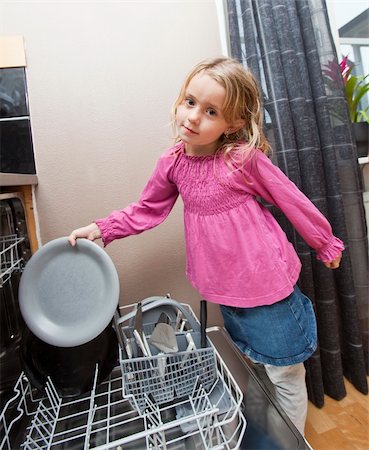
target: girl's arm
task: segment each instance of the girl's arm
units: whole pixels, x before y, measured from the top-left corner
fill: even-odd
[[[318,259],[324,262],[327,267],[332,268],[338,267],[344,247],[343,242],[333,235],[331,226],[325,217],[315,206],[297,187],[278,167],[274,165],[268,157],[260,151],[257,151],[252,159],[245,168],[245,175],[250,183],[246,183],[246,189],[254,195],[260,196],[270,203],[281,209],[308,245],[316,250]]]
[[[170,154],[166,153],[159,160],[153,173],[147,183],[138,201],[129,205],[124,209],[114,211],[105,218],[96,220],[93,224],[74,230],[69,237],[69,241],[71,245],[75,245],[76,239],[82,237],[93,240],[101,237],[105,246],[114,240],[143,232],[156,226],[163,222],[173,208],[178,196],[178,191],[176,185],[170,181],[170,171],[175,157]]]
[[[122,210],[114,211],[105,218],[94,221],[99,227],[104,246],[108,245],[113,240],[137,234],[152,228],[162,223],[169,214],[173,207],[178,197],[178,191],[176,185],[171,181],[169,177],[174,158],[171,154],[165,153],[159,160],[138,201],[129,205]]]

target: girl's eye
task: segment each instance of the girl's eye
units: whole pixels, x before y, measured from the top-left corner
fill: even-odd
[[[193,99],[189,98],[187,98],[186,97],[185,102],[188,106],[194,106],[194,104],[195,104]]]
[[[207,111],[208,115],[212,116],[216,116],[217,112],[213,109],[208,109]]]

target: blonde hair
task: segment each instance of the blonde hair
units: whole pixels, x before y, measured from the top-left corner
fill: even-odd
[[[258,84],[251,72],[246,69],[235,59],[223,57],[220,57],[203,61],[196,65],[187,76],[182,86],[179,94],[172,108],[172,115],[173,125],[175,122],[177,108],[183,101],[185,97],[187,88],[192,78],[201,72],[204,73],[212,78],[225,88],[226,95],[224,104],[222,110],[223,115],[227,122],[234,123],[239,119],[243,119],[245,123],[243,127],[234,133],[221,136],[220,145],[218,151],[222,151],[232,161],[234,150],[241,156],[243,161],[248,158],[254,149],[260,149],[263,153],[267,153],[270,149],[269,144],[263,132],[263,107]],[[179,141],[178,135],[175,141]]]

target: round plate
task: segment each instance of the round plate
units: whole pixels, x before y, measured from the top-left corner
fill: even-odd
[[[51,345],[62,347],[70,347],[83,344],[95,338],[111,321],[119,301],[119,279],[113,262],[103,249],[96,244],[86,239],[78,239],[76,247],[69,245],[68,238],[64,237],[49,242],[38,250],[31,258],[26,265],[20,281],[19,290],[19,302],[22,315],[29,328],[38,338]]]

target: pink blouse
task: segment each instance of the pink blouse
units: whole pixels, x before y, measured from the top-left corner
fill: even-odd
[[[272,304],[286,297],[292,292],[300,273],[301,263],[293,247],[271,213],[255,197],[260,197],[280,208],[309,246],[316,250],[318,260],[329,261],[335,259],[344,248],[342,241],[334,236],[329,222],[303,193],[258,149],[253,156],[241,169],[233,170],[224,162],[222,155],[190,156],[185,153],[183,144],[179,143],[161,156],[138,201],[119,211],[113,211],[107,218],[95,220],[101,231],[104,245],[108,245],[112,240],[140,233],[158,225],[167,217],[180,194],[183,200],[187,262],[185,275],[205,300],[230,306],[251,307]]]

